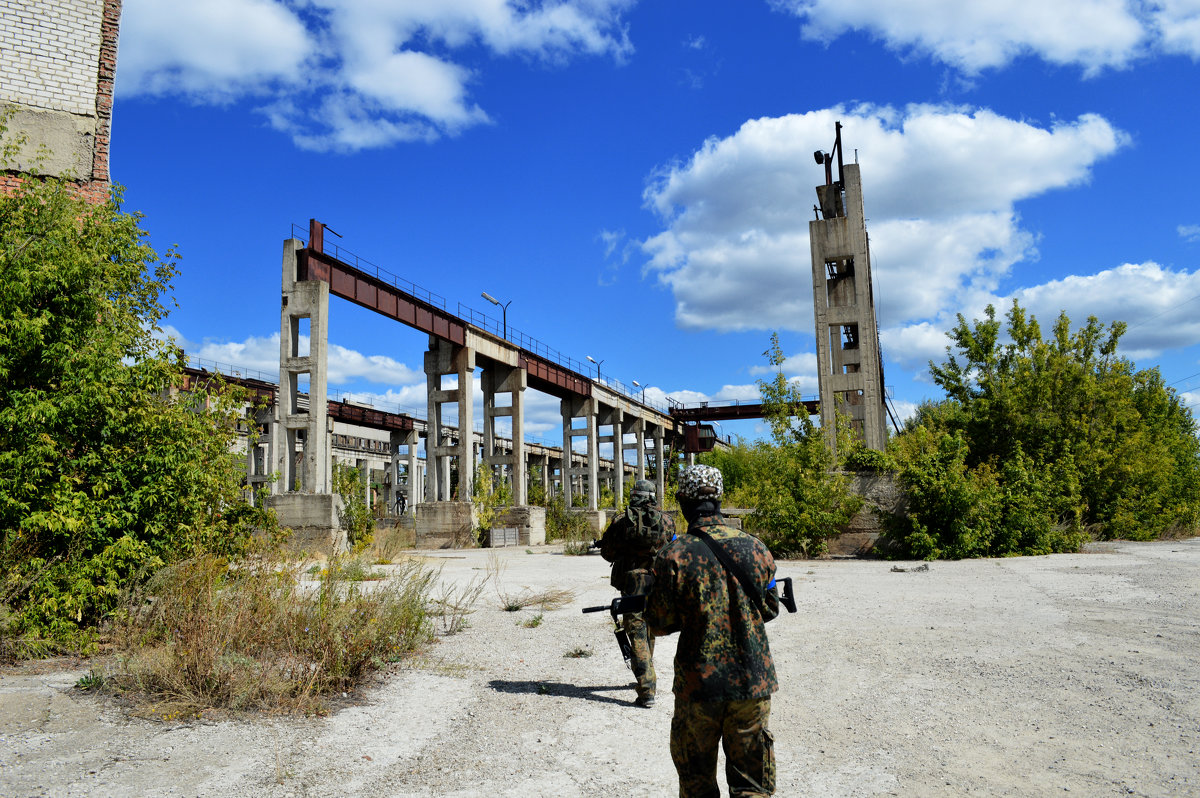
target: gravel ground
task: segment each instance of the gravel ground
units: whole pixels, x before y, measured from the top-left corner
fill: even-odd
[[[779,575],[795,578],[800,611],[769,626],[781,688],[773,703],[780,796],[1200,796],[1200,668],[1200,539],[1181,541],[1096,546],[1087,554],[918,564],[859,560],[779,562]],[[632,679],[619,658],[607,613],[581,615],[582,606],[608,603],[607,566],[597,555],[573,557],[545,548],[424,552],[449,584],[485,576],[491,556],[499,559],[503,593],[566,587],[577,594],[570,607],[544,613],[540,626],[523,627],[538,611],[503,612],[493,585],[484,592],[465,632],[441,639],[421,661],[400,668],[326,718],[256,717],[240,721],[165,723],[132,718],[104,699],[72,689],[88,667],[27,666],[0,674],[0,794],[7,796],[367,796],[671,796],[678,789],[668,751],[674,638],[660,639],[656,653],[661,701],[651,710],[632,707]],[[565,657],[580,648],[593,656]]]

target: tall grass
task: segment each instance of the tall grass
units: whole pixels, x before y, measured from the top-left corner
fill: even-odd
[[[193,715],[209,708],[238,710],[257,709],[321,712],[327,695],[353,688],[366,674],[419,649],[434,636],[427,609],[428,595],[436,574],[416,561],[400,563],[387,580],[376,582],[349,581],[344,577],[355,570],[332,560],[316,582],[302,582],[300,562],[271,557],[231,566],[219,558],[205,555],[161,570],[143,589],[129,597],[114,626],[115,669],[103,678],[107,687],[140,695],[155,713],[169,716]]]
[[[546,536],[548,541],[562,540],[564,545],[563,550],[564,554],[578,555],[587,553],[595,533],[584,514],[580,512],[574,512],[566,506],[564,498],[560,495],[550,500],[546,506]]]

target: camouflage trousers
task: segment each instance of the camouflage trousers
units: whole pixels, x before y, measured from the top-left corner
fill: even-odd
[[[654,696],[656,691],[656,675],[653,663],[654,637],[649,634],[642,613],[628,613],[622,616],[622,626],[629,639],[632,652],[630,665],[637,684],[637,697]]]
[[[773,736],[768,729],[770,698],[724,702],[697,702],[681,700],[677,695],[671,727],[671,755],[679,776],[679,798],[719,798],[720,794],[716,776],[718,756],[718,742],[722,745],[726,759],[725,771],[731,797],[769,796],[774,794],[776,777]]]

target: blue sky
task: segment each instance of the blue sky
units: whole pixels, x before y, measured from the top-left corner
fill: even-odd
[[[647,386],[647,400],[755,400],[771,332],[781,335],[788,374],[808,396],[816,393],[808,224],[823,175],[811,152],[829,148],[839,119],[847,158],[861,165],[887,385],[901,414],[942,393],[928,378],[928,360],[941,360],[956,313],[978,319],[989,302],[1003,315],[1015,297],[1048,327],[1058,313],[1129,323],[1121,350],[1141,367],[1157,366],[1195,411],[1200,403],[1200,148],[1200,1],[980,0],[561,0],[207,0],[203,3],[124,0],[111,155],[112,178],[125,186],[125,209],[141,211],[156,248],[176,247],[183,259],[169,330],[193,356],[263,372],[277,372],[281,249],[293,226],[315,217],[343,236],[337,244],[430,291],[500,317],[481,290],[508,302],[508,324],[580,361],[592,355],[605,375]],[[424,409],[423,335],[335,298],[330,303],[331,385],[386,408]],[[555,441],[561,428],[556,400],[531,394],[526,425],[533,436]],[[759,424],[726,422],[720,431],[756,437]]]

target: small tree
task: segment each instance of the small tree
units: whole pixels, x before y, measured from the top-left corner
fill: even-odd
[[[342,506],[339,512],[339,524],[346,533],[348,543],[353,551],[359,552],[371,543],[374,529],[374,522],[372,510],[367,504],[361,472],[356,468],[334,460],[332,471],[333,490],[342,498]]]
[[[848,429],[824,430],[815,427],[804,409],[798,387],[784,376],[781,368],[784,358],[777,335],[772,334],[768,360],[777,370],[774,378],[758,382],[766,419],[772,431],[772,442],[759,442],[753,449],[745,473],[738,472],[736,488],[754,510],[749,520],[773,553],[781,555],[798,554],[810,557],[824,552],[829,538],[837,535],[861,506],[861,500],[849,492],[849,478],[832,470],[835,463],[823,436],[837,433],[848,440]]]
[[[90,206],[62,181],[28,179],[11,194],[0,199],[0,472],[0,656],[89,649],[96,625],[108,614],[129,582],[158,565],[200,552],[238,553],[267,517],[243,497],[244,464],[234,445],[245,399],[232,388],[180,394],[182,355],[159,333],[172,280],[178,272],[175,254],[160,258],[146,242],[140,216],[121,212],[119,191],[104,205]]]
[[[491,465],[480,462],[476,467],[472,498],[477,520],[477,534],[481,544],[486,538],[502,509],[512,505],[512,489],[507,480],[495,480]]]

